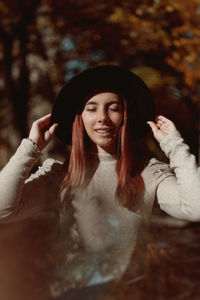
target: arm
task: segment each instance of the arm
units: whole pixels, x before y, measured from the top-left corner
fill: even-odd
[[[191,154],[188,145],[184,143],[184,141],[180,134],[176,129],[173,123],[165,118],[166,122],[170,122],[170,126],[172,126],[172,130],[171,130],[166,134],[159,139],[159,137],[155,138],[159,141],[161,149],[165,152],[170,161],[170,166],[171,170],[165,170],[166,175],[163,180],[160,181],[157,188],[157,196],[158,202],[161,208],[166,212],[172,216],[178,218],[191,221],[200,221],[200,169],[197,165],[194,155]],[[156,135],[154,127],[154,136]]]
[[[38,149],[36,145],[34,145],[32,141],[27,139],[23,139],[21,144],[14,155],[11,158],[7,164],[0,173],[0,218],[5,218],[11,214],[16,212],[22,194],[24,183],[28,176],[32,167],[40,155],[40,151]]]
[[[158,202],[161,208],[166,212],[174,217],[179,218],[186,220],[193,221],[200,221],[200,168],[198,168],[194,155],[191,154],[188,145],[184,143],[183,139],[177,130],[161,141],[160,145],[162,150],[163,150],[170,160],[170,167],[174,172],[176,176],[170,176],[160,183],[157,189],[157,194]]]
[[[33,182],[33,178],[37,179],[38,172],[36,172],[36,176],[31,176],[29,181],[28,179],[26,185],[25,182],[29,175],[31,169],[33,165],[39,157],[41,153],[40,152],[51,139],[53,135],[54,129],[51,135],[46,134],[46,130],[44,130],[47,126],[49,117],[46,116],[40,119],[33,124],[29,137],[31,139],[23,139],[21,144],[14,155],[3,169],[0,174],[0,218],[3,219],[9,216],[14,215],[21,209],[22,199],[26,190],[30,187],[29,192],[29,197],[26,197],[29,199],[34,192],[34,186],[31,187],[29,182]],[[39,125],[40,123],[40,131],[36,129]],[[38,134],[38,140],[35,138]],[[43,133],[41,133],[41,129],[43,129]],[[46,122],[45,127],[44,126],[44,122]],[[53,125],[53,129],[55,128],[55,125]],[[42,122],[43,126],[41,126]]]

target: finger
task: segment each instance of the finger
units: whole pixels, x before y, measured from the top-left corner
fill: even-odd
[[[162,127],[162,124],[156,123],[157,127],[160,128]]]
[[[58,123],[54,123],[49,129],[50,134],[53,135],[54,134],[57,127],[58,127]]]
[[[160,127],[164,125],[165,123],[161,121],[157,121],[156,124],[159,128]]]
[[[44,137],[45,141],[49,142],[54,136],[55,131],[58,125],[58,123],[54,123],[49,129],[50,130],[48,130],[44,133]]]
[[[49,124],[50,120],[51,114],[47,114],[49,115],[44,116],[41,118],[35,121],[35,122],[39,124],[39,126],[43,126],[44,125],[45,126]]]
[[[42,130],[49,130],[50,122],[50,115],[49,117],[41,120],[40,118],[37,122],[37,126]]]
[[[46,116],[41,118],[37,120],[36,119],[33,123],[33,126],[42,127],[44,123],[45,127],[50,121],[50,117],[48,116]]]
[[[37,121],[41,121],[50,120],[51,114],[51,113],[48,114],[38,119]]]
[[[47,142],[49,142],[51,138],[51,135],[48,129],[44,134],[44,140]]]
[[[159,129],[158,129],[156,124],[154,122],[150,121],[149,122],[148,120],[147,125],[148,123],[151,128],[154,134],[156,134],[157,133]]]
[[[163,124],[163,129],[165,124],[165,128],[170,128],[174,130],[176,130],[176,127],[173,121],[169,119],[168,119],[165,117],[161,115],[159,117],[159,121],[161,121],[158,123],[162,124],[160,122],[163,122],[164,126]]]
[[[171,122],[171,120],[167,118],[162,115],[158,115],[160,116],[157,116],[157,119],[160,121],[167,122]]]
[[[167,128],[169,125],[169,123],[160,122],[156,124],[159,128]]]

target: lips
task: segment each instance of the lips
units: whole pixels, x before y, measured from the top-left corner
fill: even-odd
[[[95,132],[100,135],[105,136],[109,135],[113,132],[113,128],[99,128],[95,129]]]

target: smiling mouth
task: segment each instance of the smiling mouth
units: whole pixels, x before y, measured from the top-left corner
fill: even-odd
[[[112,132],[112,129],[98,129],[94,131],[101,133],[105,133]]]
[[[114,129],[111,128],[107,129],[96,129],[95,132],[101,135],[108,135],[112,134],[113,130]]]

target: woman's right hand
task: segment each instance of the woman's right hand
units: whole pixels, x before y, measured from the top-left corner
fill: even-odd
[[[39,150],[42,151],[53,138],[54,136],[55,131],[58,125],[58,123],[55,123],[51,126],[49,126],[51,114],[49,114],[33,122],[29,135],[29,139],[30,139],[37,144]]]

